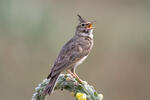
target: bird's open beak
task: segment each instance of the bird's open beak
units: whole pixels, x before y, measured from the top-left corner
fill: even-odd
[[[89,23],[87,27],[87,29],[94,29],[96,28],[91,25],[94,23]]]

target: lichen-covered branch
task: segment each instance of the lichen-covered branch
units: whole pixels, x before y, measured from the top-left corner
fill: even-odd
[[[101,100],[103,99],[103,95],[102,94],[98,94],[94,88],[86,82],[85,83],[85,80],[83,84],[78,83],[78,81],[69,74],[61,74],[58,79],[57,82],[57,83],[54,90],[67,90],[78,100]],[[46,95],[43,94],[43,92],[46,86],[50,80],[46,79],[44,81],[43,79],[43,83],[42,81],[35,89],[35,92],[32,97],[32,100],[45,100],[46,96]]]

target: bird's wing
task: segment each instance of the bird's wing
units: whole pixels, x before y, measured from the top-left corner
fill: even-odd
[[[73,37],[72,39],[65,44],[59,54],[59,55],[56,60],[51,71],[50,75],[47,77],[50,77],[60,72],[64,71],[64,70],[69,68],[70,66],[74,65],[74,64],[85,56],[87,56],[90,50],[89,51],[90,47],[90,42],[82,38]]]

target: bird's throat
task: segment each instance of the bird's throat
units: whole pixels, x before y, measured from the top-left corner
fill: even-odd
[[[91,29],[90,31],[89,29],[87,33],[86,33],[82,32],[84,33],[79,33],[80,36],[88,37],[92,39],[93,39],[93,30]]]

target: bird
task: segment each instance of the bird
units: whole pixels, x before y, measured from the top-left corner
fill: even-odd
[[[61,72],[66,71],[74,77],[79,83],[83,83],[83,82],[75,72],[76,67],[79,65],[86,59],[90,52],[93,46],[93,31],[95,27],[93,27],[93,22],[90,22],[86,20],[78,14],[79,15],[77,15],[79,19],[79,23],[76,28],[75,34],[74,35],[62,48],[60,52],[53,65],[49,75],[48,75],[47,79],[51,79],[50,80],[45,89],[44,92],[45,95],[49,94],[49,96],[52,92],[55,86],[57,80]]]

